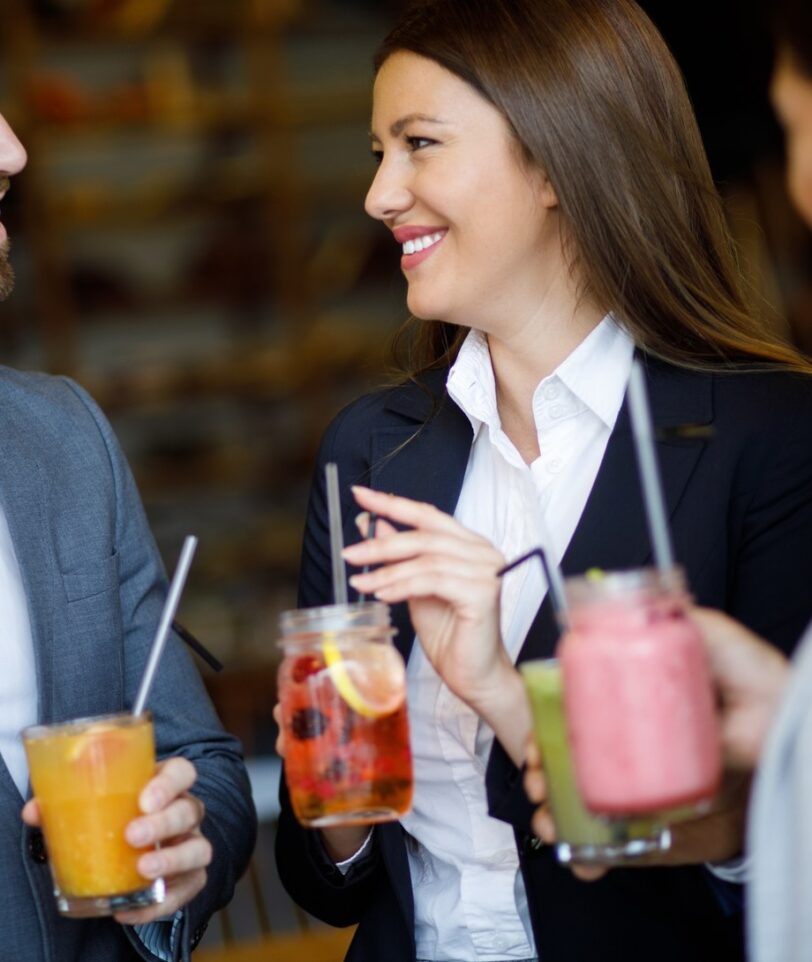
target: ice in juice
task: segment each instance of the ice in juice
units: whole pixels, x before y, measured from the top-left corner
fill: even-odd
[[[685,597],[673,573],[664,585],[657,571],[608,575],[590,587],[580,578],[567,583],[570,594],[570,631],[564,636],[560,651],[565,687],[565,705],[577,779],[586,806],[592,812],[617,816],[654,812],[708,803],[718,788],[721,771],[719,743],[709,671],[701,636],[685,614]]]
[[[123,715],[51,726],[37,726],[23,732],[33,790],[41,811],[42,825],[60,910],[67,914],[104,914],[126,907],[127,898],[114,898],[150,889],[152,883],[139,874],[135,865],[143,851],[131,847],[124,836],[126,825],[140,814],[137,796],[155,773],[154,735],[150,717]],[[150,904],[147,895],[136,904]],[[159,901],[163,892],[156,892],[153,901]]]

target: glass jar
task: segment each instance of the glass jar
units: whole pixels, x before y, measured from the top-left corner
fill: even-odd
[[[717,791],[721,775],[720,741],[714,708],[714,695],[704,642],[686,613],[688,599],[682,570],[637,569],[633,571],[570,579],[566,583],[569,625],[560,647],[567,723],[577,780],[586,807],[594,813],[614,817],[706,806]]]
[[[404,661],[394,645],[388,605],[373,602],[284,611],[280,618],[281,645],[284,657],[279,669],[278,682],[285,747],[285,774],[294,812],[303,826],[316,827],[394,821],[410,810],[413,786]]]

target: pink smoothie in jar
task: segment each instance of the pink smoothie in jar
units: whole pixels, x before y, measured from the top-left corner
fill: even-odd
[[[623,816],[697,805],[709,801],[718,789],[721,773],[720,748],[712,685],[703,642],[694,624],[687,618],[684,579],[679,568],[665,572],[642,570],[567,580],[570,627],[561,642],[560,657],[563,673],[566,716],[577,781],[586,807],[595,814]]]

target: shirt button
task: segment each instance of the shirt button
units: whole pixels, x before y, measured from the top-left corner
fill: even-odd
[[[559,396],[559,388],[553,384],[549,384],[544,387],[543,392],[543,397],[547,400],[553,400]]]
[[[560,418],[565,412],[564,406],[560,404],[555,404],[551,406],[549,413],[551,418],[556,419]]]
[[[562,463],[561,459],[555,458],[547,462],[546,467],[548,472],[552,474],[556,474],[560,472],[562,468]]]
[[[39,829],[35,829],[30,832],[28,843],[28,853],[32,860],[37,864],[44,864],[47,860],[47,854],[42,833]]]

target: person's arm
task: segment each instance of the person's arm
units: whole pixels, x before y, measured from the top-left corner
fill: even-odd
[[[177,959],[200,939],[211,915],[231,899],[236,882],[246,868],[256,837],[256,816],[238,740],[223,731],[197,672],[180,640],[172,633],[167,643],[147,705],[153,716],[158,760],[166,763],[151,787],[160,795],[155,810],[139,819],[157,837],[175,837],[173,826],[181,828],[182,841],[164,843],[159,853],[142,856],[142,861],[156,860],[167,876],[169,903],[152,913],[138,915],[139,927],[125,929],[134,946],[146,959]],[[115,534],[123,641],[125,701],[128,706],[134,702],[167,590],[167,581],[129,468],[110,426],[93,401],[77,384],[65,382],[86,407],[101,437],[109,459],[113,493],[111,509],[115,511]],[[168,922],[152,921],[167,910],[175,916]],[[168,759],[184,757],[191,765],[169,765]]]

